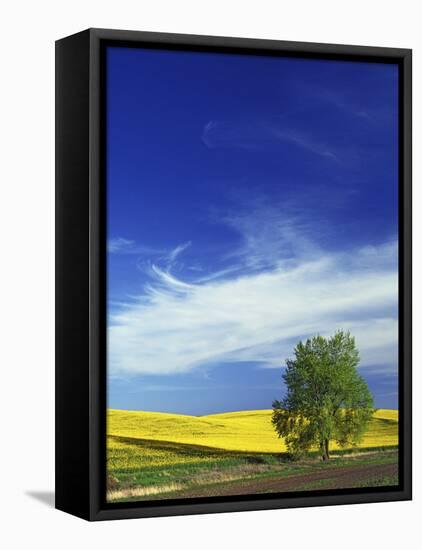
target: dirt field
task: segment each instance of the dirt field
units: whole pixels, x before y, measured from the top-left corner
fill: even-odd
[[[346,467],[334,467],[327,471],[318,471],[276,479],[266,479],[244,480],[216,486],[178,492],[176,497],[192,497],[242,495],[264,493],[284,492],[317,489],[342,488],[352,488],[356,486],[361,486],[366,482],[370,484],[376,484],[378,480],[397,476],[398,470],[397,464],[387,464],[377,465],[373,465]]]
[[[242,476],[235,479],[230,479],[229,475],[236,475],[236,471],[231,469],[231,474],[225,474],[225,479],[214,482],[210,481],[215,475],[206,477],[193,475],[188,485],[181,484],[166,488],[162,487],[161,491],[127,495],[121,500],[148,500],[242,495],[294,492],[330,489],[342,489],[362,487],[394,486],[398,484],[398,466],[397,453],[393,451],[364,453],[352,458],[335,459],[327,464],[317,460],[300,462],[290,466],[288,464],[263,468],[259,465],[249,471],[242,469]]]

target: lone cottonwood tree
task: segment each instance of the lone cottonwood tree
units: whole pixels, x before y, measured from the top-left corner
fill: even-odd
[[[358,374],[359,354],[354,339],[349,332],[338,331],[329,339],[319,336],[308,339],[305,343],[299,342],[294,351],[295,358],[287,361],[287,368],[283,376],[287,389],[285,400],[273,402],[272,422],[279,436],[284,438],[290,454],[296,457],[300,456],[310,449],[316,447],[320,449],[323,460],[330,459],[329,451],[330,441],[336,441],[341,447],[354,446],[361,440],[373,412],[373,398],[364,379]]]

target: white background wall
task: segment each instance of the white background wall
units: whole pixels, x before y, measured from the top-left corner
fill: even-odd
[[[421,401],[418,394],[421,388],[419,335],[421,327],[418,279],[421,275],[420,240],[421,236],[420,181],[422,37],[417,1],[325,0],[296,1],[164,0],[76,0],[68,1],[29,0],[3,3],[1,8],[0,57],[0,125],[1,147],[0,176],[0,329],[0,540],[5,548],[36,547],[71,549],[93,547],[104,549],[145,548],[263,549],[268,548],[363,548],[396,549],[409,544],[412,549],[420,536],[422,514],[420,459],[422,448],[420,435]],[[399,47],[414,48],[414,113],[415,295],[414,415],[415,431],[415,501],[408,502],[126,521],[90,524],[57,511],[47,504],[53,490],[54,326],[54,40],[89,27],[99,27]]]

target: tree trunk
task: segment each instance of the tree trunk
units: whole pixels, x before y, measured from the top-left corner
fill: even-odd
[[[329,452],[329,439],[325,439],[321,442],[320,446],[321,448],[323,462],[329,460],[330,457]]]
[[[329,450],[329,439],[325,439],[324,445],[325,447],[325,453],[326,459],[327,461],[330,457]]]

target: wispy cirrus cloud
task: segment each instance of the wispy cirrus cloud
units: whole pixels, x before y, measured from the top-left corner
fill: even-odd
[[[378,114],[372,109],[368,109],[368,105],[362,106],[353,101],[343,93],[335,92],[332,90],[324,88],[317,88],[313,87],[312,94],[313,98],[319,100],[337,108],[340,112],[345,113],[350,116],[356,117],[370,121]]]
[[[109,239],[107,245],[107,249],[109,253],[131,253],[135,248],[135,241],[127,239],[120,237]]]
[[[261,150],[288,145],[297,147],[309,153],[328,159],[337,161],[338,159],[333,147],[317,136],[309,131],[301,130],[290,125],[283,121],[283,117],[274,117],[270,119],[256,118],[248,120],[211,120],[205,125],[202,135],[202,140],[209,149],[220,148],[236,148],[250,150]]]
[[[362,354],[362,366],[394,371],[397,365],[397,242],[389,241],[377,246],[355,248],[346,254],[324,250],[311,237],[313,230],[298,218],[276,216],[277,209],[262,206],[248,212],[227,213],[220,221],[239,233],[242,242],[225,259],[228,263],[224,269],[202,274],[200,278],[183,276],[172,270],[172,262],[188,248],[187,243],[179,245],[159,263],[151,263],[148,280],[139,299],[116,310],[109,318],[109,361],[111,374],[173,374],[208,368],[222,362],[254,362],[268,368],[282,365],[291,352],[297,340],[315,334],[329,334],[340,328],[353,331]],[[194,255],[195,245],[194,241],[189,244],[190,256]]]
[[[188,248],[192,245],[191,241],[188,241],[177,246],[169,252],[168,257],[169,262],[174,262],[174,260]]]
[[[149,256],[165,254],[167,252],[163,249],[159,249],[142,245],[137,244],[135,240],[125,238],[121,237],[116,237],[108,240],[107,245],[107,249],[108,253],[114,254],[129,255],[149,255]]]
[[[236,265],[254,270],[258,270],[279,267],[287,262],[296,261],[300,258],[316,258],[321,252],[319,245],[315,242],[315,224],[309,221],[309,215],[304,215],[304,206],[299,208],[286,200],[283,204],[271,204],[263,197],[258,197],[253,200],[248,200],[243,208],[237,208],[216,216],[216,223],[224,224],[229,227],[241,237],[241,244],[226,253],[226,258],[236,261]],[[322,223],[319,230],[322,231]]]

